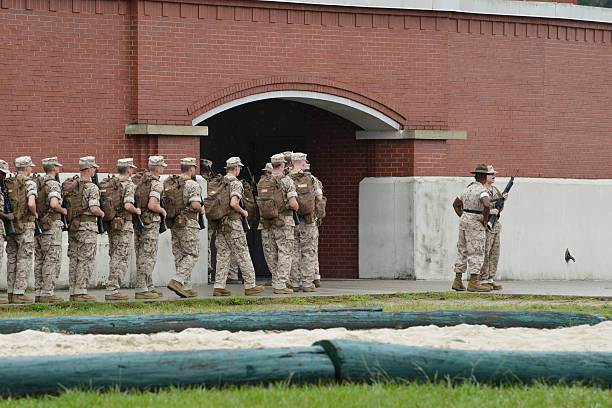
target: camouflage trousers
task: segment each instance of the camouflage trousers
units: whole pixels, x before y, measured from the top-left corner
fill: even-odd
[[[62,235],[62,229],[61,224],[54,223],[51,228],[35,238],[34,278],[35,296],[53,296],[57,279],[58,279],[61,269]]]
[[[495,278],[499,259],[500,249],[500,237],[501,225],[497,222],[491,232],[487,230],[486,234],[485,251],[485,255],[482,267],[479,280],[492,282]]]
[[[318,225],[316,229],[315,240],[315,272],[314,279],[321,279],[319,265],[319,229]]]
[[[245,289],[249,289],[256,286],[255,279],[255,273],[248,247],[245,234],[240,220],[231,220],[231,230],[228,232],[217,231],[216,241],[217,259],[214,288],[225,288],[228,275],[230,268],[231,258],[234,257],[243,275],[244,285]]]
[[[238,273],[239,270],[238,263],[234,256],[231,256],[230,261],[228,276],[228,278],[232,279],[237,280],[239,276]],[[208,231],[208,268],[209,272],[214,271],[212,263],[212,259],[211,250],[213,234],[217,231],[215,231],[209,228]]]
[[[129,265],[130,250],[130,246],[133,234],[131,230],[124,230],[118,231],[108,230],[109,248],[109,255],[110,259],[109,270],[109,274],[106,286],[107,293],[112,294],[117,293],[120,288]]]
[[[137,273],[135,287],[135,293],[150,291],[154,288],[152,276],[157,260],[159,233],[159,228],[160,222],[158,221],[145,225],[142,230],[134,232],[134,244],[136,256],[136,265]]]
[[[316,240],[317,228],[316,223],[307,224],[302,221],[295,229],[297,238],[296,239],[294,245],[290,278],[291,285],[295,287],[308,287],[312,286],[316,271]]]
[[[262,242],[263,250],[265,259],[272,276],[272,287],[276,289],[284,289],[289,282],[289,278],[292,265],[292,260],[294,244],[294,231],[295,227],[291,226],[278,227],[272,226],[270,228],[261,230]]]
[[[200,252],[200,245],[199,228],[189,226],[180,228],[171,228],[172,252],[174,256],[174,260],[176,271],[176,275],[172,278],[181,283],[184,289],[188,290],[192,289],[191,276],[194,268],[198,260]]]
[[[33,265],[34,241],[34,223],[25,223],[25,228],[23,233],[10,235],[6,237],[7,245],[6,244],[7,262],[7,285],[9,294],[24,294],[27,287],[27,281]]]
[[[87,294],[87,287],[89,280],[92,276],[95,265],[95,261],[97,246],[97,226],[95,222],[81,222],[79,229],[70,229],[68,233],[69,280],[70,295]]]
[[[457,246],[457,256],[454,268],[455,273],[464,273],[467,271],[469,276],[476,274],[479,275],[484,261],[485,251],[486,229],[484,227],[476,229],[460,229]]]

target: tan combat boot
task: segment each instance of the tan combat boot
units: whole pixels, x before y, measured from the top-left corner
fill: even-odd
[[[25,296],[25,294],[13,294],[11,303],[16,304],[29,304],[34,302],[34,299],[30,297]]]
[[[56,295],[48,296],[42,296],[42,295],[38,297],[38,300],[36,300],[36,303],[56,303],[64,301],[64,299],[60,297],[54,296]]]
[[[310,286],[303,286],[302,289],[303,292],[315,292],[316,290],[316,285],[314,283]]]
[[[110,294],[106,294],[105,297],[105,301],[124,301],[128,300],[128,295],[117,292],[118,293]]]
[[[52,295],[49,300],[49,303],[55,303],[64,302],[65,300],[64,298],[54,295]]]
[[[157,299],[159,296],[151,291],[146,291],[144,292],[139,292],[135,293],[135,299],[148,300],[150,300]]]
[[[179,296],[183,298],[187,298],[189,296],[188,295],[183,288],[183,285],[179,282],[173,279],[168,283],[167,288],[169,289]]]
[[[456,291],[465,291],[466,289],[462,282],[462,274],[460,273],[456,273],[456,276],[454,280],[452,285],[452,289]]]
[[[9,299],[7,298],[0,298],[0,304],[7,304],[9,303]]]
[[[11,303],[12,303],[12,299],[13,295],[12,293],[7,293],[8,302]]]
[[[265,286],[272,286],[272,280],[269,280],[265,282],[264,285]]]
[[[286,286],[287,288],[292,290],[294,292],[298,292],[302,289],[301,286],[293,286],[289,284],[286,284]]]
[[[502,285],[499,285],[494,282],[490,282],[486,284],[492,288],[492,290],[501,290],[503,288]]]
[[[226,280],[226,284],[238,284],[240,283],[239,279],[237,279],[227,278]]]
[[[148,292],[150,292],[155,294],[159,297],[163,297],[163,293],[160,291],[153,289]]]
[[[97,300],[97,298],[95,296],[87,294],[75,294],[77,295],[73,295],[73,301],[77,302],[81,302],[85,303],[90,302],[96,302]]]
[[[278,289],[274,288],[273,291],[274,294],[290,294],[294,293],[293,289],[291,289],[290,285],[287,285],[287,287],[282,289]]]
[[[246,296],[253,295],[260,293],[264,290],[264,286],[260,285],[258,285],[254,287],[253,288],[245,289],[244,293]]]
[[[213,291],[213,296],[229,296],[231,295],[231,291],[228,290],[223,288],[214,288]]]
[[[192,289],[187,289],[189,290],[183,290],[187,293],[188,297],[196,297],[198,296],[198,292],[197,291]]]
[[[492,290],[490,286],[478,283],[478,280],[479,276],[475,274],[474,274],[470,276],[470,279],[468,284],[467,291],[474,292],[488,292]]]
[[[313,282],[316,288],[317,286],[317,288],[320,287],[321,283],[320,285],[320,279],[315,279]]]

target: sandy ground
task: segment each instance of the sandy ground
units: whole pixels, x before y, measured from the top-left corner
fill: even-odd
[[[129,352],[206,349],[251,348],[264,348],[302,346],[309,346],[316,341],[326,339],[345,339],[382,342],[386,343],[456,349],[486,350],[563,351],[601,351],[612,352],[612,322],[604,322],[594,326],[581,326],[557,329],[537,329],[519,328],[499,329],[478,325],[462,325],[451,327],[424,326],[405,329],[347,330],[342,328],[309,330],[297,330],[285,332],[266,331],[242,332],[217,331],[202,329],[188,329],[179,333],[167,332],[148,335],[72,335],[34,331],[26,331],[16,334],[0,335],[0,357]]]

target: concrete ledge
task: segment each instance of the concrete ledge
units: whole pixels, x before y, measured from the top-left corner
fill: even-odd
[[[356,140],[372,140],[395,139],[397,140],[402,139],[415,139],[438,140],[463,140],[467,139],[467,131],[439,130],[423,130],[405,129],[407,130],[389,131],[356,131]]]
[[[154,135],[177,136],[208,136],[208,127],[204,126],[169,125],[132,124],[128,124],[125,128],[125,133],[127,136],[142,135]]]

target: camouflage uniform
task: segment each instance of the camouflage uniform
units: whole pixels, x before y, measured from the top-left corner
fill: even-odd
[[[132,221],[130,216],[122,217],[126,214],[130,214],[122,207],[127,203],[135,204],[134,196],[136,186],[131,180],[129,176],[120,175],[119,178],[122,209],[116,216],[124,218],[122,230],[114,230],[108,227],[109,251],[110,262],[109,267],[109,275],[106,287],[107,294],[116,294],[120,288],[123,281],[124,275],[127,270],[129,265],[130,247],[134,230]]]
[[[20,295],[24,295],[27,287],[27,280],[33,265],[34,241],[34,221],[23,222],[24,226],[24,233],[10,235],[6,237],[7,245],[6,244],[7,260],[7,285],[9,294]],[[17,175],[16,177],[25,181],[26,189],[26,200],[32,195],[37,196],[37,190],[36,183],[28,177],[21,175]],[[30,215],[29,209],[26,214]]]
[[[87,294],[87,286],[93,272],[96,254],[97,240],[97,225],[95,216],[90,212],[90,206],[100,206],[100,195],[98,187],[92,183],[90,178],[79,177],[79,182],[84,183],[82,203],[83,212],[78,223],[78,228],[74,226],[74,221],[71,222],[68,234],[69,279],[70,295],[74,295]]]
[[[198,261],[200,249],[199,225],[197,218],[186,217],[187,219],[184,227],[175,227],[171,229],[172,247],[175,262],[176,274],[173,279],[182,284],[184,290],[192,290],[191,277],[192,271]],[[185,182],[183,193],[183,203],[187,212],[195,213],[191,207],[191,202],[201,202],[201,188],[199,184],[184,174],[179,175]]]
[[[5,234],[4,223],[1,219],[0,222],[0,266],[2,263],[2,259],[4,255],[5,239]],[[0,211],[4,211],[4,195],[0,190]]]
[[[290,277],[290,284],[294,287],[311,287],[315,278],[317,259],[317,228],[316,221],[313,216],[311,223],[307,223],[305,217],[300,216],[300,224],[295,227],[295,238],[292,255],[292,261]],[[315,189],[314,193],[315,197],[322,195],[322,191],[318,186],[313,176],[311,175]],[[292,170],[290,174],[303,174],[303,170]]]
[[[62,234],[62,229],[63,225],[61,220],[53,220],[50,228],[35,238],[35,261],[34,266],[35,296],[53,296],[56,282],[59,276],[61,268]],[[50,207],[51,198],[57,198],[60,204],[62,203],[61,190],[60,184],[52,176],[44,175],[44,182],[47,187],[47,199],[46,206],[48,211],[55,212]],[[37,209],[40,218],[43,209]]]
[[[159,232],[161,218],[158,213],[151,212],[151,222],[147,223],[146,216],[143,220],[144,228],[139,231],[135,231],[134,238],[134,243],[136,255],[136,264],[137,272],[135,288],[135,293],[146,292],[154,289],[152,275],[157,259]],[[150,174],[151,178],[151,188],[149,196],[161,200],[163,192],[163,185],[157,176]]]
[[[486,229],[482,223],[483,215],[475,214],[464,211],[460,219],[459,230],[459,235],[457,247],[458,251],[454,269],[456,273],[463,273],[467,271],[470,275],[479,275],[481,269],[484,261],[485,251]],[[484,185],[479,182],[473,182],[462,192],[459,198],[462,201],[464,209],[478,211],[482,211],[484,207],[480,199],[488,194]]]
[[[319,267],[319,253],[318,249],[319,245],[319,227],[322,220],[316,219],[315,222],[316,227],[315,236],[314,241],[315,239],[315,269],[314,280],[319,280],[321,279]],[[322,182],[314,176],[316,184],[315,185],[317,189],[321,191],[321,195],[323,193],[323,189]]]
[[[232,256],[234,256],[243,275],[244,285],[245,289],[250,289],[256,287],[255,278],[255,274],[240,216],[236,211],[232,210],[231,214],[222,224],[217,232],[216,240],[217,260],[217,264],[214,288],[224,289],[229,271]],[[235,196],[241,199],[243,194],[243,184],[234,176],[229,174],[223,177],[230,185],[230,199]]]
[[[261,233],[263,250],[265,259],[272,276],[272,287],[275,289],[285,289],[289,281],[289,277],[292,266],[292,257],[295,244],[295,225],[291,211],[289,208],[289,199],[297,196],[295,185],[291,178],[281,173],[275,172],[271,175],[279,180],[282,189],[286,212],[284,216],[284,226],[278,227],[272,223],[269,228],[263,228]]]
[[[493,283],[496,274],[499,257],[501,224],[498,218],[492,230],[493,231],[486,230],[485,256],[479,280],[483,282]],[[495,204],[501,197],[501,192],[494,186],[491,185],[492,189],[488,191],[490,199],[490,204],[491,208],[495,208]]]

